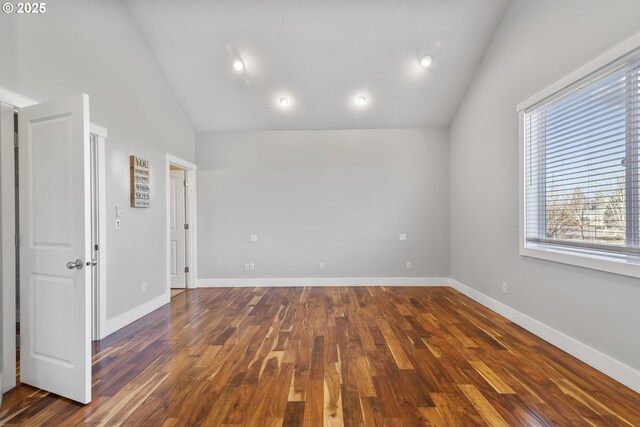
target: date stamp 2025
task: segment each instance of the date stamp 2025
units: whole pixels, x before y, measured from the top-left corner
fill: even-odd
[[[47,8],[45,2],[20,2],[16,3],[6,2],[2,6],[2,11],[7,14],[13,13],[20,14],[42,14],[46,13]]]

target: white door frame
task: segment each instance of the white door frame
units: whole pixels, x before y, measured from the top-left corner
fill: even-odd
[[[0,137],[1,163],[0,168],[1,214],[2,264],[2,286],[0,287],[2,308],[2,386],[0,394],[16,387],[16,343],[15,264],[15,204],[14,125],[13,118],[14,110],[34,105],[40,102],[7,89],[0,87],[0,103],[4,103],[0,111],[2,122]],[[100,339],[106,335],[107,318],[106,320],[107,256],[106,171],[106,149],[105,145],[108,134],[107,128],[90,123],[90,133],[98,136],[98,159],[100,172],[98,176],[100,237],[100,285],[99,300],[100,308],[99,321]]]
[[[185,221],[189,226],[187,233],[185,249],[189,271],[186,278],[186,288],[191,289],[196,288],[197,272],[197,178],[196,174],[197,170],[197,166],[193,163],[167,153],[166,156],[165,176],[166,196],[166,222],[165,231],[166,237],[165,241],[167,265],[166,278],[166,292],[169,293],[171,288],[170,265],[170,207],[170,165],[179,167],[185,170],[186,179],[188,184],[186,188],[186,204]]]
[[[3,103],[0,106],[0,128],[1,190],[2,270],[2,332],[3,336],[2,343],[2,366],[3,370],[2,385],[1,393],[15,387],[16,383],[16,288],[15,249],[16,245],[15,216],[15,187],[14,146],[14,106]]]
[[[97,325],[92,325],[92,340],[99,340],[106,336],[107,316],[107,211],[106,186],[106,142],[108,133],[106,128],[90,123],[90,133],[98,138],[97,139],[98,183],[97,181],[98,199],[98,223],[99,245],[98,259],[99,273],[99,286],[97,306],[98,310],[97,316],[92,312],[92,321],[97,323]],[[92,299],[92,308],[96,305],[96,301]],[[98,332],[96,336],[94,331]]]
[[[14,121],[13,117],[15,108],[21,108],[37,104],[37,101],[7,89],[0,87],[0,102],[6,104],[1,110],[3,124],[0,136],[0,146],[2,162],[1,168],[2,218],[1,222],[2,230],[2,307],[3,317],[2,326],[3,330],[2,361],[3,375],[1,393],[6,392],[16,386],[16,308],[16,280],[15,261],[16,257],[15,202],[14,127]]]

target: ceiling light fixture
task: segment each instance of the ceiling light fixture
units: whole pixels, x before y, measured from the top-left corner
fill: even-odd
[[[419,64],[422,68],[428,68],[432,65],[433,61],[433,57],[428,55],[420,59]]]
[[[290,104],[290,100],[288,97],[284,96],[278,99],[278,103],[281,107],[285,108],[289,106]]]
[[[363,106],[365,105],[367,100],[365,96],[361,95],[356,97],[355,102],[357,106]]]
[[[234,62],[233,60],[232,66],[235,71],[240,72],[244,70],[244,63],[240,60],[235,60]]]

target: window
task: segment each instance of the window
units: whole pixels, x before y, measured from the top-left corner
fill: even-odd
[[[569,76],[562,81],[563,86],[555,85],[554,92],[546,96],[540,95],[521,110],[522,140],[522,171],[523,211],[521,217],[523,254],[537,256],[526,249],[558,253],[568,255],[635,264],[640,269],[640,55],[636,52],[592,71],[594,64],[588,64],[583,72],[584,76],[567,85]],[[631,275],[640,275],[640,271]]]

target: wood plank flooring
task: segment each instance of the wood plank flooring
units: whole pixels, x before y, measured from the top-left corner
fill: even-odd
[[[91,425],[164,426],[502,426],[640,426],[640,395],[616,382],[450,288],[372,287],[299,288],[238,288],[190,290],[179,295],[164,307],[95,344],[93,362],[93,402],[86,407],[22,384],[5,396],[0,416],[0,425],[58,426]]]
[[[171,292],[171,298],[173,298],[182,293],[186,291],[186,289],[173,289],[172,287]]]

